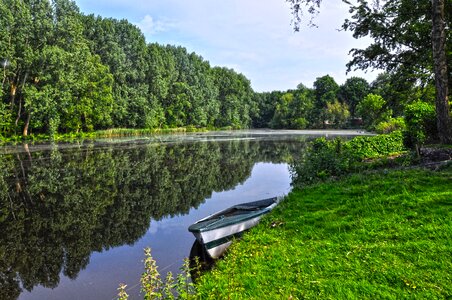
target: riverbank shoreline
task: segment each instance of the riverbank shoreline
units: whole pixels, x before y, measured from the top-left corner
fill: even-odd
[[[197,285],[198,298],[203,299],[312,299],[317,298],[347,299],[447,298],[452,296],[452,288],[450,284],[452,277],[452,246],[450,238],[452,231],[452,168],[450,163],[435,171],[422,168],[406,170],[384,170],[365,175],[355,174],[339,180],[322,183],[295,190],[269,215],[238,243],[234,243],[223,260],[219,261],[213,271],[202,276]]]
[[[185,127],[158,129],[139,129],[115,128],[90,132],[81,132],[75,133],[59,134],[52,136],[44,134],[30,135],[25,137],[23,136],[0,137],[0,146],[15,145],[23,143],[44,143],[67,142],[78,142],[88,140],[107,138],[136,137],[171,134],[178,134],[201,133],[207,134],[212,133],[238,132],[251,133],[258,131],[262,134],[267,135],[283,135],[297,133],[301,135],[318,135],[331,136],[348,135],[352,136],[369,135],[376,135],[361,129],[307,129],[303,130],[287,129],[270,129],[266,128],[252,129],[238,129],[230,127],[218,128],[197,127],[189,126]]]
[[[185,140],[193,141],[200,140],[206,141],[211,139],[252,138],[256,138],[294,136],[319,137],[323,136],[328,137],[332,137],[347,136],[351,137],[360,136],[369,136],[374,134],[360,130],[284,130],[262,129],[239,129],[221,128],[217,129],[197,128],[196,130],[188,128],[173,128],[175,129],[148,131],[121,129],[103,131],[95,132],[84,135],[62,135],[52,140],[48,137],[38,137],[28,140],[8,141],[0,139],[0,153],[10,153],[39,151],[54,147],[56,144],[60,148],[80,147],[82,145],[93,143],[99,145],[113,143],[152,143],[150,142],[168,143],[179,142]]]

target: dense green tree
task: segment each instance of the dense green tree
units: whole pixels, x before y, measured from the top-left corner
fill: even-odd
[[[313,108],[313,94],[312,90],[307,88],[301,84],[300,84],[296,90],[291,90],[281,96],[277,102],[272,120],[269,125],[273,128],[280,128],[303,129],[307,128],[310,125],[308,121]]]
[[[430,81],[434,76],[436,84],[436,110],[437,124],[440,140],[444,143],[452,143],[452,124],[448,100],[451,84],[451,80],[447,71],[450,67],[451,30],[447,31],[452,14],[452,5],[451,1],[437,0],[433,1],[421,0],[374,1],[370,3],[364,0],[349,1],[342,0],[349,5],[352,18],[344,21],[343,29],[352,31],[355,38],[370,36],[373,40],[372,44],[365,49],[352,49],[353,60],[347,64],[349,69],[356,68],[360,69],[377,68],[392,72],[412,83]],[[291,5],[295,23],[295,29],[298,29],[304,7],[308,6],[308,12],[316,13],[322,0],[287,0]]]
[[[388,109],[387,102],[379,95],[369,94],[357,105],[356,110],[358,116],[362,117],[365,127],[369,129],[373,130],[378,123],[388,120],[392,115],[392,110]]]
[[[7,38],[7,46],[1,49],[0,57],[6,57],[8,65],[4,67],[3,90],[8,89],[6,102],[11,110],[16,134],[20,130],[26,137],[30,130],[54,134],[61,130],[67,131],[90,130],[110,124],[111,100],[111,79],[108,73],[108,69],[101,64],[98,57],[92,55],[83,34],[83,24],[80,13],[74,2],[65,0],[58,0],[51,2],[47,0],[22,1],[4,0],[1,6],[9,8],[10,13],[0,16],[1,22],[6,24],[7,32],[0,38]]]
[[[148,100],[146,97],[148,88],[146,84],[147,56],[147,47],[143,33],[134,25],[125,20],[121,20],[118,24],[116,35],[119,39],[118,43],[121,45],[124,55],[124,62],[115,81],[118,86],[115,96],[122,100],[126,103],[127,113],[124,117],[120,115],[116,116],[117,127],[121,124],[128,127],[141,128],[145,127],[148,104]]]
[[[219,114],[218,89],[214,82],[214,77],[211,72],[211,68],[209,63],[203,60],[203,58],[193,53],[188,54],[185,48],[178,47],[174,49],[178,68],[179,68],[179,81],[185,82],[191,87],[192,95],[191,104],[187,114],[188,118],[186,124],[198,126],[212,126]]]
[[[339,90],[339,86],[331,76],[327,75],[320,77],[316,78],[314,85],[314,93],[315,97],[314,108],[314,113],[311,117],[312,123],[322,127],[326,127],[327,116],[326,111],[328,103],[333,103],[337,101],[337,97]]]
[[[280,99],[276,105],[274,114],[270,124],[272,128],[290,128],[290,112],[291,114],[290,105],[291,107],[294,101],[294,97],[293,93],[288,92],[284,94],[283,94]]]
[[[355,109],[357,105],[370,91],[370,86],[368,82],[364,78],[358,77],[352,77],[347,79],[343,85],[341,85],[338,94],[338,99],[343,103],[347,104],[351,115],[353,118],[355,115]]]
[[[196,126],[213,126],[219,112],[218,89],[214,82],[211,66],[199,56],[194,53],[188,53],[186,49],[182,47],[167,46],[165,47],[152,43],[149,47],[149,63],[150,67],[148,73],[149,91],[149,95],[153,102],[152,107],[155,116],[163,122],[161,114],[159,118],[160,111],[165,115],[164,125],[172,127],[191,125]]]
[[[153,128],[183,126],[211,127],[215,126],[250,127],[252,118],[257,118],[259,106],[255,101],[249,80],[231,70],[222,72],[212,69],[207,61],[182,47],[147,44],[141,31],[135,26],[126,21],[81,14],[74,1],[66,0],[29,0],[1,0],[0,5],[0,56],[2,64],[2,85],[0,91],[2,123],[0,131],[2,135],[38,133],[48,133],[88,131],[110,127]],[[228,78],[219,78],[220,73]]]
[[[0,103],[0,137],[2,137],[2,135],[7,135],[12,125],[12,119],[11,112],[8,108],[7,105],[1,102]]]
[[[19,130],[23,128],[24,135],[28,135],[28,125],[30,120],[32,107],[30,107],[24,98],[24,88],[35,81],[39,70],[39,66],[38,61],[47,41],[51,38],[52,26],[52,10],[48,1],[35,1],[3,0],[1,6],[4,10],[0,16],[1,22],[4,26],[2,32],[2,43],[0,57],[2,57],[4,62],[3,69],[4,76],[2,82],[2,88],[6,90],[7,99],[6,100],[11,110],[15,122],[15,127]],[[24,122],[25,120],[25,125],[21,126]]]
[[[349,111],[348,106],[346,103],[342,103],[337,100],[332,103],[327,103],[326,114],[326,116],[330,123],[331,124],[336,128],[344,128],[350,116],[350,112]]]
[[[339,85],[335,82],[334,78],[328,75],[316,78],[314,85],[315,99],[315,103],[316,107],[320,107],[321,108],[326,107],[326,103],[333,103],[337,98],[337,94],[339,90]]]
[[[254,93],[254,98],[253,102],[257,104],[256,114],[253,118],[253,128],[265,128],[270,127],[270,123],[275,113],[276,105],[278,101],[282,96],[284,92],[276,91],[272,91],[274,92]]]
[[[215,83],[219,90],[220,112],[218,119],[215,125],[221,127],[230,126],[236,128],[247,128],[251,125],[250,110],[252,107],[251,103],[253,98],[253,93],[250,82],[245,76],[237,73],[231,69],[216,67],[213,70]]]
[[[148,95],[151,102],[149,118],[147,118],[146,127],[151,128],[157,128],[162,127],[166,124],[164,104],[165,99],[169,96],[170,89],[177,79],[178,75],[175,59],[168,47],[163,47],[155,43],[148,45],[148,62],[149,66],[146,77],[149,88]]]
[[[43,80],[36,85],[36,90],[31,89],[30,96],[36,104],[45,103],[44,99],[50,96],[53,104],[47,113],[48,117],[47,123],[51,133],[56,133],[59,127],[61,131],[91,131],[111,124],[110,116],[112,109],[112,79],[107,67],[101,64],[99,57],[91,53],[88,43],[83,34],[83,23],[78,8],[74,2],[63,0],[53,1],[55,24],[54,36],[55,44],[46,48],[43,54],[44,66]]]
[[[109,19],[90,15],[83,17],[85,24],[84,34],[90,42],[89,44],[92,51],[100,56],[102,63],[108,66],[114,80],[113,87],[113,95],[114,99],[112,115],[114,127],[144,128],[150,115],[154,112],[150,110],[152,100],[148,98],[148,86],[147,82],[148,62],[148,48],[144,36],[140,30],[134,25],[125,20]]]
[[[405,80],[394,73],[380,73],[377,77],[371,84],[371,93],[380,95],[386,100],[388,108],[392,109],[395,115],[402,115],[406,106],[415,101],[420,100],[425,102],[434,103],[435,95],[435,87],[430,83],[423,85],[418,85]]]
[[[170,92],[168,96],[164,102],[164,109],[165,113],[166,125],[173,127],[181,127],[188,124],[189,112],[191,109],[194,96],[192,89],[187,83],[181,82],[175,82],[172,86]]]
[[[451,2],[424,0],[420,1],[407,0],[383,1],[375,6],[364,1],[357,1],[357,5],[346,1],[351,5],[352,20],[346,20],[343,26],[344,29],[353,31],[354,37],[358,38],[368,36],[373,37],[373,43],[365,49],[352,49],[353,59],[348,65],[348,69],[355,68],[364,69],[370,67],[380,68],[395,74],[400,80],[414,84],[424,83],[429,84],[434,77],[436,81],[436,101],[438,129],[442,133],[439,138],[444,142],[452,142],[452,124],[450,118],[450,110],[448,102],[448,89],[452,85],[447,73],[447,60],[446,55],[450,55],[450,51],[445,50],[450,47],[451,34],[444,29],[450,21],[452,6]],[[449,56],[449,65],[451,60]]]

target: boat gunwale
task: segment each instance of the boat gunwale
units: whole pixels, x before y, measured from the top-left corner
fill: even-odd
[[[250,219],[255,218],[262,215],[267,213],[273,209],[277,205],[278,201],[278,197],[273,197],[267,199],[246,203],[238,204],[209,216],[200,220],[189,226],[188,230],[193,233],[200,233],[209,231],[217,229],[239,223],[244,222]],[[239,206],[250,206],[255,203],[260,203],[268,202],[270,204],[254,211],[248,211],[244,210],[246,213],[229,216],[224,216],[225,213],[230,211]],[[202,224],[214,220],[216,220],[210,224],[204,225]]]

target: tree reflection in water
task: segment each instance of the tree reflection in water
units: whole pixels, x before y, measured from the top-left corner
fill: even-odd
[[[213,193],[231,189],[248,178],[255,163],[260,162],[290,162],[304,144],[292,139],[286,141],[240,140],[162,144],[111,144],[100,147],[94,144],[67,148],[56,145],[44,151],[24,151],[0,155],[0,299],[15,299],[21,294],[21,288],[31,291],[37,285],[53,288],[58,285],[61,273],[74,280],[80,271],[88,265],[91,253],[126,244],[132,244],[145,234],[149,227],[151,219],[158,220],[164,217],[187,214],[192,207],[197,207]]]

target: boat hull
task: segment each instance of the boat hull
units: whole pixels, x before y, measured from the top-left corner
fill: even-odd
[[[215,259],[220,257],[230,245],[234,239],[239,237],[247,230],[257,225],[264,214],[268,213],[272,209],[276,206],[277,202],[276,198],[268,199],[274,201],[268,201],[268,205],[257,210],[242,215],[226,217],[221,217],[221,212],[214,215],[216,218],[213,223],[210,216],[201,220],[189,227],[189,231],[191,231],[199,242],[205,247],[205,249],[210,256]],[[203,227],[201,222],[211,222]],[[242,204],[235,207],[243,207],[248,204]],[[259,202],[252,202],[252,204],[259,203]]]
[[[205,247],[207,251],[212,258],[216,258],[220,257],[225,250],[229,247],[233,239],[241,236],[243,232],[257,225],[263,214],[258,216],[240,223],[235,224],[219,228],[209,231],[201,232],[195,235],[195,236]]]

